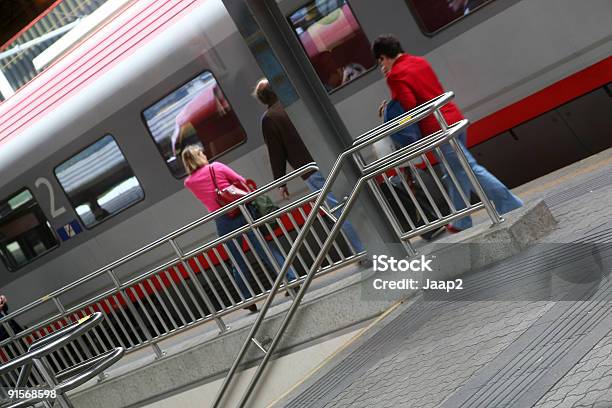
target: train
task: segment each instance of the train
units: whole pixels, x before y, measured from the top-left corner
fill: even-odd
[[[261,35],[245,36],[228,11],[231,0],[135,0],[125,6],[0,105],[0,293],[6,295],[13,310],[22,307],[204,215],[204,207],[182,186],[185,174],[179,159],[180,143],[201,142],[212,160],[220,160],[262,186],[272,180],[267,150],[261,134],[260,118],[265,109],[251,94],[258,79],[268,76],[311,152],[324,171],[334,162],[330,141],[325,139],[293,83]],[[376,111],[381,101],[389,97],[384,79],[370,53],[370,45],[379,34],[395,33],[409,53],[426,56],[447,89],[456,92],[456,102],[472,122],[467,139],[477,159],[512,187],[610,147],[612,92],[612,38],[608,22],[612,12],[609,0],[591,0],[588,5],[570,0],[421,1],[417,0],[282,0],[274,3],[302,48],[295,50],[305,56],[346,128],[354,138],[381,123]],[[366,216],[352,221],[365,238],[372,227]],[[293,191],[306,191],[297,180],[288,186]],[[212,229],[204,237],[216,235]]]

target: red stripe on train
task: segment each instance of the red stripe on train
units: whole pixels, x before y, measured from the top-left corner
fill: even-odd
[[[173,283],[178,284],[182,281],[190,279],[187,269],[183,264],[179,263],[141,282],[126,288],[125,292],[131,303],[135,303],[147,296],[171,287]],[[211,249],[206,252],[206,256],[201,254],[187,260],[188,264],[195,274],[199,274],[210,268],[210,263],[217,266],[223,261],[229,261],[229,256],[222,246],[218,245],[215,250]],[[108,314],[113,310],[117,310],[126,307],[126,300],[120,292],[84,308],[87,313],[99,311]],[[298,226],[304,225],[305,220],[304,215],[308,216],[312,209],[312,205],[308,203],[299,208],[291,211],[291,216]],[[39,339],[57,330],[64,326],[65,322],[55,321],[45,327],[37,329],[34,333]],[[286,231],[290,232],[296,229],[287,213],[279,217]],[[67,319],[73,324],[80,318],[85,317],[84,310],[79,310]],[[278,227],[273,230],[276,236],[281,237],[284,233],[282,228]],[[251,250],[243,238],[242,248],[245,253]],[[268,235],[264,238],[270,242],[273,238]],[[0,361],[4,358],[0,348]]]
[[[612,82],[612,56],[607,58],[589,67],[567,77],[521,100],[491,114],[477,121],[470,125],[468,145],[472,146],[490,139],[499,134],[568,102],[593,90]]]

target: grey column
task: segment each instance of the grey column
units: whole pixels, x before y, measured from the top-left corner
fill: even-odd
[[[222,0],[225,6],[245,40],[251,43],[258,40],[258,47],[262,47],[262,41],[269,47],[278,65],[272,74],[269,69],[270,63],[270,56],[267,61],[268,69],[260,63],[261,68],[269,79],[275,74],[274,87],[279,81],[286,91],[287,84],[296,91],[323,135],[321,142],[333,155],[334,159],[315,156],[320,168],[330,169],[336,157],[353,143],[353,139],[331,101],[285,17],[274,0]],[[370,191],[363,190],[358,202],[362,205],[352,209],[352,219],[365,220],[365,228],[357,228],[363,232],[359,235],[367,247],[367,242],[388,243],[398,243],[392,227]],[[355,185],[360,174],[356,164],[351,161],[343,167],[343,174],[348,182],[343,188],[333,187],[337,194],[342,190],[348,191]],[[278,92],[281,103],[286,106],[297,100],[295,94],[290,92]],[[396,256],[405,256],[405,252],[400,245],[387,248],[387,253]],[[279,72],[284,78],[279,79]]]

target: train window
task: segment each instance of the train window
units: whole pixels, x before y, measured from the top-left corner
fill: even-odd
[[[215,78],[210,71],[205,71],[143,111],[143,118],[159,150],[174,176],[178,178],[184,177],[186,173],[180,158],[180,153],[184,147],[190,144],[198,144],[203,147],[209,160],[216,158],[246,141],[246,134],[239,121],[237,116],[227,100]]]
[[[418,20],[423,31],[428,35],[432,35],[454,22],[471,13],[485,4],[494,0],[407,0]]]
[[[55,174],[59,182],[76,212],[85,226],[89,228],[98,224],[144,198],[144,193],[137,179],[115,140],[112,135],[108,134],[55,168]]]
[[[15,271],[59,245],[57,240],[49,224],[36,200],[28,189],[24,189],[0,202],[0,256],[5,264],[9,271]]]
[[[370,50],[370,44],[346,0],[316,0],[297,10],[288,17],[311,63],[328,92],[332,91],[359,77],[377,65]]]

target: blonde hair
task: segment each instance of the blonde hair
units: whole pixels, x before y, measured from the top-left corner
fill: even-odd
[[[191,174],[200,168],[208,164],[206,157],[203,158],[198,154],[204,150],[198,145],[189,145],[182,150],[181,156],[184,167],[187,172]]]

